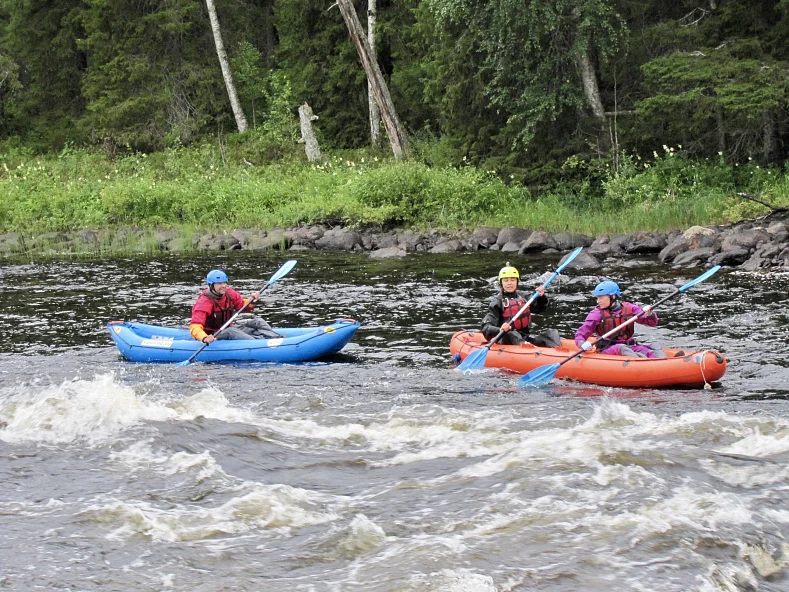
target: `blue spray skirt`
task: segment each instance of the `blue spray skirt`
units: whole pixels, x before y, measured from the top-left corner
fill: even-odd
[[[237,340],[218,340],[208,345],[192,362],[250,361],[261,362],[290,363],[311,361],[340,351],[352,338],[360,323],[352,319],[339,319],[332,325],[308,328],[274,328],[284,338]],[[188,329],[167,327],[120,321],[111,321],[107,327],[120,352],[126,359],[136,362],[167,362],[174,363],[186,360],[205,344],[191,338]]]

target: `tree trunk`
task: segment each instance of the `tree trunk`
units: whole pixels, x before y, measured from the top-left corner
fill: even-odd
[[[718,141],[718,150],[720,154],[725,156],[726,152],[726,135],[725,124],[723,114],[723,110],[720,103],[716,102],[715,107],[716,126],[716,130]]]
[[[767,111],[762,113],[763,133],[763,160],[764,164],[769,164],[773,161],[775,148],[775,126],[774,119],[771,112]]]
[[[245,132],[248,127],[247,121],[237,95],[231,72],[227,55],[224,46],[215,7],[213,0],[206,0],[210,21],[216,49],[227,91],[236,122],[239,133]]]
[[[318,117],[314,115],[311,108],[306,101],[298,109],[302,136],[299,142],[305,144],[305,152],[309,162],[314,163],[322,162],[322,157],[317,139],[316,138],[312,124]]]
[[[372,85],[368,78],[368,97],[371,144],[375,149],[381,147],[381,139],[380,126],[381,114],[373,92]],[[377,62],[377,58],[375,42],[375,28],[377,16],[377,0],[368,0],[368,20],[367,39],[370,47],[372,60]]]
[[[588,49],[578,51],[575,57],[581,78],[585,97],[595,117],[600,122],[600,128],[602,133],[597,133],[600,143],[600,152],[607,153],[611,148],[610,131],[607,118],[600,95],[599,86],[594,65],[589,55]],[[576,19],[581,19],[581,8],[579,3],[573,10],[573,14]]]
[[[368,44],[353,5],[347,0],[336,0],[356,48],[382,115],[383,122],[388,135],[395,159],[400,160],[409,156],[409,149],[407,136],[398,118],[387,86],[376,60],[371,58],[371,50]]]
[[[579,53],[577,58],[583,84],[585,96],[595,116],[602,124],[606,124],[606,117],[605,112],[600,95],[598,83],[594,66],[587,53]]]
[[[578,54],[576,58],[582,81],[585,96],[590,107],[595,117],[599,121],[601,133],[597,134],[599,144],[598,149],[601,155],[609,153],[611,146],[611,131],[605,111],[600,96],[599,88],[595,70],[591,60],[586,52]]]
[[[276,50],[276,34],[274,24],[274,0],[265,0],[264,8],[266,19],[264,33],[264,42],[265,52],[264,57],[267,68],[272,68],[274,61],[274,54]]]

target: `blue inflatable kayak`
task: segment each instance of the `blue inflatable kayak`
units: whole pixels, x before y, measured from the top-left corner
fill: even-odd
[[[360,324],[352,319],[339,319],[331,325],[309,328],[274,328],[276,332],[285,337],[272,339],[226,340],[215,341],[203,349],[193,362],[253,361],[260,362],[290,363],[311,361],[338,352],[350,341]],[[126,359],[136,362],[184,362],[204,344],[192,338],[187,328],[171,328],[132,322],[111,321],[107,327],[120,352]]]

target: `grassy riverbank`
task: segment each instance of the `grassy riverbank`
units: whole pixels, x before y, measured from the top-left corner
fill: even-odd
[[[36,156],[17,150],[0,154],[0,232],[40,233],[58,231],[123,227],[156,228],[198,228],[212,231],[254,227],[265,229],[319,223],[365,226],[455,229],[489,225],[577,232],[593,235],[667,229],[719,223],[765,212],[766,208],[733,196],[738,190],[753,193],[776,205],[789,204],[789,185],[782,171],[761,169],[757,165],[734,167],[721,162],[695,162],[669,147],[649,162],[626,158],[615,175],[606,163],[567,162],[565,180],[537,193],[499,178],[494,171],[481,171],[461,163],[426,164],[425,158],[398,164],[387,157],[363,152],[332,154],[323,165],[310,165],[295,157],[264,165],[248,163],[243,145],[225,146],[206,145],[151,154],[130,154],[111,161],[102,153],[67,148],[58,155]]]

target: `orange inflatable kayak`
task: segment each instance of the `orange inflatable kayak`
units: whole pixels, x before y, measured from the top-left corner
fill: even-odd
[[[654,388],[659,387],[699,387],[720,379],[726,371],[727,362],[723,355],[713,350],[694,352],[663,348],[669,358],[663,359],[636,358],[592,353],[582,354],[560,367],[556,374],[556,378],[566,378],[585,383],[616,387]],[[523,374],[543,365],[559,363],[579,349],[572,340],[562,340],[563,347],[545,348],[526,343],[519,346],[494,344],[487,353],[484,367],[504,369]],[[450,351],[458,364],[471,353],[484,347],[487,343],[481,332],[457,331],[450,340]]]

